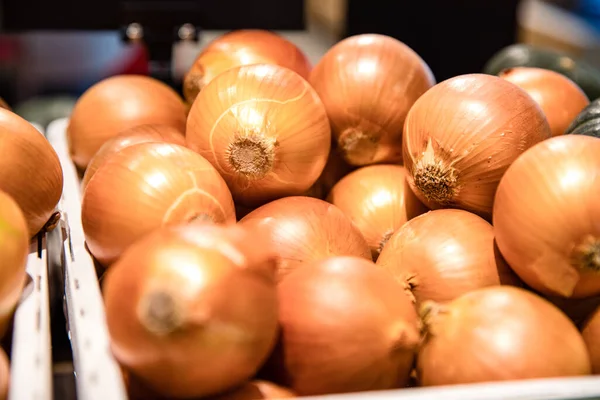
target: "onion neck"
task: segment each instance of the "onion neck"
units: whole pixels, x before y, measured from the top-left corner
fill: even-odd
[[[435,153],[431,138],[426,149],[421,158],[416,161],[413,172],[414,184],[419,191],[428,201],[433,202],[439,205],[449,205],[454,199],[458,192],[458,182],[457,171],[448,163],[440,159]]]
[[[341,133],[338,139],[338,144],[346,161],[353,165],[366,165],[372,163],[375,159],[378,148],[378,138],[371,134],[366,133],[362,130],[355,128],[348,128]]]
[[[572,254],[575,265],[579,267],[580,270],[587,272],[600,273],[600,238],[588,234],[575,248]]]
[[[242,137],[237,137],[228,147],[226,153],[227,159],[231,168],[237,173],[251,180],[261,179],[271,172],[273,168],[275,160],[275,149],[276,143],[275,139],[269,138],[259,134]]]
[[[387,230],[382,236],[380,241],[379,242],[377,250],[375,256],[374,254],[375,258],[379,256],[381,253],[384,247],[387,243],[393,234],[393,230]]]
[[[143,297],[138,308],[138,318],[145,329],[154,334],[160,336],[168,335],[182,328],[184,322],[183,311],[181,306],[178,302],[173,294],[163,291],[152,291]]]

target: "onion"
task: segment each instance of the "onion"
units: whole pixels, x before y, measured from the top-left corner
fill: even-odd
[[[165,396],[180,398],[207,396],[234,388],[253,376],[269,355],[277,340],[277,296],[274,276],[276,260],[260,240],[237,226],[222,227],[214,225],[189,225],[181,227],[163,228],[136,242],[108,272],[104,282],[104,297],[112,350],[117,360],[150,388]]]
[[[388,36],[373,34],[363,34],[344,39],[329,50],[312,71],[310,81],[324,103],[332,125],[332,131],[345,158],[351,165],[364,165],[379,162],[397,162],[402,160],[402,132],[405,119],[409,109],[418,98],[435,83],[434,77],[425,62],[411,49],[401,42]]]
[[[270,243],[271,248],[276,250],[280,258],[278,269],[279,281],[293,270],[310,263],[333,256],[356,256],[371,260],[371,254],[367,243],[360,232],[340,209],[324,201],[312,198],[299,196],[280,199],[267,204],[246,215],[239,223],[244,226],[254,231],[256,236],[266,238]]]
[[[547,119],[552,132],[552,136],[563,135],[571,123],[584,108],[589,104],[589,100],[585,94],[578,85],[562,74],[549,70],[540,68],[520,67],[504,69],[499,76],[517,85],[523,89],[539,104]]]
[[[188,149],[178,145],[163,143],[142,143],[124,149],[112,156],[100,167],[89,182],[83,196],[82,207],[82,222],[87,246],[94,257],[104,266],[112,264],[128,246],[149,232],[163,225],[170,225],[200,220],[218,223],[235,223],[235,213],[233,201],[225,183],[218,173],[205,159]]]
[[[5,400],[8,398],[8,394],[10,382],[10,370],[9,361],[5,352],[0,347],[0,400]]]
[[[332,257],[293,271],[278,287],[281,333],[280,342],[269,362],[268,371],[274,374],[276,381],[284,384],[300,395],[310,395],[364,391],[397,388],[407,385],[419,339],[418,318],[413,305],[400,286],[385,272],[376,268],[370,261],[354,257]]]
[[[500,183],[496,197],[493,218],[497,244],[506,261],[525,283],[541,293],[566,297],[587,297],[600,294],[600,204],[597,197],[600,192],[600,142],[598,138],[580,135],[567,135],[553,138],[539,144],[524,153],[508,170]]]
[[[108,78],[103,80],[89,88],[79,99],[73,109],[67,131],[68,142],[72,160],[80,170],[84,170],[94,155],[106,141],[125,130],[139,125],[150,124],[161,124],[171,126],[183,132],[185,130],[186,116],[185,104],[176,92],[164,83],[150,77],[135,75],[122,75]]]
[[[113,138],[107,140],[91,160],[85,172],[82,182],[82,188],[86,188],[87,184],[98,168],[105,162],[107,158],[125,148],[133,145],[142,143],[163,142],[176,144],[185,146],[185,136],[182,132],[168,125],[146,124],[148,125],[142,125],[126,130]]]
[[[211,400],[255,400],[272,399],[293,398],[297,397],[294,393],[287,389],[266,381],[261,381],[259,380],[246,383],[241,387],[231,392],[211,398]]]
[[[393,165],[376,165],[361,168],[347,175],[334,186],[328,197],[328,201],[341,209],[359,229],[369,244],[373,258],[376,260],[384,246],[392,234],[409,220],[427,211],[425,207],[416,197],[406,182],[406,173],[404,167]]]
[[[582,334],[591,358],[592,370],[594,374],[600,374],[600,307],[598,307],[585,324],[582,331]]]
[[[330,152],[328,159],[323,171],[317,180],[305,194],[307,196],[314,197],[320,199],[325,199],[336,183],[356,168],[347,164],[343,158],[338,148],[333,147]]]
[[[57,154],[49,143],[39,131],[28,122],[10,111],[0,108],[0,189],[14,199],[23,213],[27,222],[27,230],[31,236],[35,236],[50,220],[61,197],[63,186],[63,173]]]
[[[227,182],[237,202],[247,205],[259,205],[279,197],[302,194],[313,185],[323,170],[329,153],[331,140],[329,122],[324,108],[317,95],[307,82],[294,72],[285,68],[273,65],[262,64],[233,68],[221,74],[202,90],[193,105],[189,115],[186,136],[188,146],[202,155],[214,165]]]
[[[26,278],[26,266],[29,249],[29,235],[27,229],[27,223],[22,212],[14,200],[4,192],[0,191],[0,338],[6,333],[11,320],[14,309],[20,297]],[[0,395],[3,387],[0,383]],[[2,380],[0,373],[0,381]]]
[[[550,129],[541,109],[529,95],[517,86],[501,78],[480,74],[470,74],[452,78],[437,85],[421,97],[409,112],[405,125],[403,146],[405,166],[409,172],[409,182],[418,197],[430,208],[460,208],[477,213],[487,218],[491,216],[495,191],[502,176],[510,164],[529,147],[550,137]]]
[[[231,68],[243,65],[258,64],[273,64],[285,67],[294,71],[304,78],[308,78],[311,67],[309,60],[298,47],[286,39],[274,33],[263,30],[238,30],[226,34],[219,37],[212,42],[201,52],[184,78],[184,94],[186,99],[191,105],[198,94],[214,77]]]
[[[411,220],[392,235],[377,261],[377,265],[387,270],[414,295],[417,305],[429,300],[440,302],[448,302],[470,291],[484,287],[505,284],[520,285],[519,281],[502,258],[494,243],[493,227],[485,220],[467,211],[452,209],[443,209],[429,212]]]
[[[590,373],[590,362],[583,339],[571,321],[559,310],[541,297],[519,288],[504,286],[480,289],[466,294],[445,305],[429,302],[421,306],[421,313],[426,329],[426,335],[418,356],[417,370],[421,386],[426,386],[475,383],[480,382],[559,377],[586,375]]]

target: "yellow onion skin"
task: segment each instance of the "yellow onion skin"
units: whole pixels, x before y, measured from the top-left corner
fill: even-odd
[[[308,197],[297,196],[279,199],[256,209],[240,220],[239,224],[254,231],[257,237],[265,237],[279,256],[278,277],[280,281],[292,271],[310,263],[334,256],[354,256],[372,260],[370,250],[366,241],[360,232],[341,210],[333,205],[321,200]]]
[[[426,330],[426,335],[419,351],[417,367],[419,382],[422,386],[431,386],[543,378],[580,376],[590,374],[590,361],[582,336],[567,316],[547,301],[536,295],[523,289],[507,286],[497,286],[472,291],[445,305],[429,302],[420,307]]]
[[[374,261],[378,258],[381,251],[393,233],[413,218],[427,211],[426,207],[419,201],[410,188],[406,180],[406,171],[402,166],[392,165],[374,165],[361,168],[345,176],[334,186],[328,196],[327,200],[342,210],[359,229],[368,242]]]
[[[62,194],[63,184],[63,173],[58,156],[50,144],[39,131],[24,119],[10,111],[0,108],[0,189],[9,195],[16,201],[23,213],[27,222],[27,230],[31,236],[35,236],[46,224],[53,214]]]
[[[156,228],[199,220],[204,220],[220,224],[235,224],[235,210],[231,195],[224,181],[210,163],[199,155],[182,146],[166,143],[142,143],[124,149],[108,159],[96,172],[89,182],[83,195],[82,208],[82,223],[88,249],[101,265],[106,267],[115,262],[125,249],[134,242]]]
[[[361,34],[344,39],[332,47],[322,58],[311,73],[310,81],[325,105],[332,127],[332,132],[346,161],[352,165],[361,166],[376,163],[396,163],[402,161],[402,138],[404,121],[410,108],[419,97],[435,84],[435,80],[427,64],[410,48],[403,43],[391,37],[377,34]]]
[[[419,339],[418,316],[410,299],[386,272],[376,268],[370,261],[354,257],[332,257],[296,270],[278,285],[280,307],[279,311],[281,330],[280,341],[266,369],[280,383],[290,388],[301,396],[389,389],[407,386]]]
[[[291,70],[276,65],[258,64],[229,69],[214,79],[201,91],[193,105],[189,115],[186,134],[187,146],[211,162],[226,181],[237,203],[249,206],[258,206],[276,198],[303,194],[316,182],[324,168],[330,151],[331,139],[329,122],[323,104],[308,82]]]
[[[409,112],[405,122],[403,144],[404,164],[409,172],[409,182],[413,190],[423,203],[431,209],[448,208],[458,208],[473,212],[487,219],[491,218],[494,196],[499,182],[506,170],[518,156],[535,144],[549,138],[551,133],[548,123],[539,105],[521,88],[499,77],[481,74],[469,74],[455,77],[439,83],[419,98]]]
[[[520,281],[505,262],[495,246],[493,228],[488,222],[476,215],[463,210],[451,209],[442,209],[428,212],[409,221],[391,236],[377,261],[377,265],[391,273],[413,296],[418,306],[426,301],[447,302],[471,291],[485,287],[505,284],[520,285]]]
[[[564,135],[547,140],[530,149],[512,164],[501,181],[496,196],[493,220],[497,244],[506,261],[525,283],[537,291],[549,295],[578,298],[600,295],[600,205],[596,198],[600,190],[600,139],[579,135]]]
[[[582,334],[587,346],[591,358],[592,368],[592,372],[597,375],[600,374],[600,305],[592,314],[583,326]]]

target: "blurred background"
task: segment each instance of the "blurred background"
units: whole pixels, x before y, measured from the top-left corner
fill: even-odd
[[[433,0],[403,1],[377,0],[251,0],[190,1],[172,0],[0,0],[0,94],[20,114],[42,124],[67,113],[75,99],[92,84],[107,76],[125,73],[151,73],[162,77],[178,88],[183,75],[203,46],[229,29],[258,28],[275,30],[297,43],[314,63],[336,42],[344,37],[361,33],[381,33],[395,37],[416,50],[430,66],[438,81],[460,74],[481,71],[485,63],[499,50],[513,43],[529,43],[561,51],[600,68],[600,0]]]

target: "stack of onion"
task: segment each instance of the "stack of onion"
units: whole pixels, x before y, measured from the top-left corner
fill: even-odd
[[[235,212],[232,197],[224,181],[208,161],[192,151],[179,145],[164,143],[142,143],[124,149],[110,157],[100,167],[89,182],[84,193],[82,205],[82,222],[86,240],[89,250],[102,265],[107,266],[114,262],[128,246],[147,233],[163,225],[170,225],[200,220],[215,223],[235,223]]]
[[[564,75],[547,69],[526,67],[516,67],[507,69],[502,71],[499,76],[517,85],[523,89],[539,104],[547,119],[552,132],[552,136],[556,136],[563,135],[571,123],[584,108],[589,104],[589,100],[580,87]]]
[[[5,193],[0,190],[0,338],[4,335],[12,316],[13,311],[20,297],[26,277],[26,265],[29,248],[29,237],[26,220],[21,210],[13,199]]]
[[[311,67],[307,58],[298,47],[286,39],[274,33],[263,30],[238,30],[226,34],[219,37],[212,42],[201,52],[184,78],[184,94],[188,103],[192,104],[198,94],[214,77],[231,68],[243,65],[258,64],[273,64],[283,66],[296,72],[304,78],[308,78]]]
[[[475,383],[482,382],[586,375],[590,373],[590,360],[582,337],[573,324],[562,312],[541,297],[519,288],[504,286],[485,288],[470,292],[445,305],[429,302],[421,306],[421,313],[426,329],[426,336],[419,353],[417,369],[420,384],[426,386]]]
[[[406,182],[406,173],[404,167],[393,165],[374,165],[359,169],[346,176],[335,185],[329,195],[327,200],[341,209],[360,230],[369,245],[374,260],[376,260],[384,246],[392,234],[409,220],[427,211],[423,204],[418,200]]]
[[[411,49],[396,39],[384,35],[364,34],[344,39],[329,50],[312,71],[310,81],[324,103],[332,125],[333,133],[346,160],[353,165],[365,165],[378,162],[394,162],[401,161],[401,149],[403,125],[408,111],[415,101],[435,83],[434,77],[425,62]]]
[[[312,395],[388,389],[406,386],[412,369],[416,347],[419,341],[418,318],[413,305],[400,286],[385,272],[375,267],[371,261],[353,257],[333,257],[293,271],[278,287],[281,333],[280,342],[268,365],[268,371],[274,374],[276,381],[290,387],[300,395]]]
[[[277,297],[275,281],[275,258],[256,237],[236,226],[194,225],[159,230],[135,243],[108,272],[104,282],[104,294],[107,322],[112,341],[111,346],[117,360],[152,389],[165,396],[185,398],[213,395],[233,389],[252,377],[268,357],[277,339]]]
[[[506,261],[525,283],[541,293],[566,297],[584,297],[600,295],[600,204],[597,196],[600,192],[600,140],[594,137],[578,135],[567,135],[552,138],[531,148],[515,161],[508,170],[500,183],[496,196],[493,219],[497,244]]]
[[[494,241],[493,227],[481,217],[463,210],[445,209],[429,212],[411,220],[393,234],[377,260],[377,265],[387,270],[413,294],[418,305],[425,301],[448,302],[466,293],[480,288],[504,284],[519,284],[519,280],[514,275],[497,250]]]
[[[586,322],[583,328],[582,332],[584,340],[585,341],[591,358],[592,368],[592,372],[595,374],[600,374],[600,305]]]
[[[69,146],[71,157],[78,168],[83,171],[95,154],[106,141],[127,129],[144,124],[159,124],[168,125],[183,132],[185,128],[186,118],[186,111],[184,103],[177,93],[167,85],[150,77],[133,75],[122,75],[105,79],[89,88],[79,99],[73,109],[67,131]]]
[[[0,190],[4,191],[16,201],[24,215],[27,222],[27,230],[31,236],[36,235],[46,224],[53,214],[62,194],[63,184],[63,173],[57,154],[41,133],[28,122],[10,111],[0,108]]]
[[[304,193],[313,185],[323,170],[330,150],[331,140],[329,123],[324,107],[316,93],[304,79],[293,71],[274,65],[259,64],[230,69],[214,79],[200,93],[193,105],[188,118],[186,137],[189,148],[200,153],[215,166],[227,182],[236,201],[245,205],[259,205],[276,198]]]
[[[279,280],[293,270],[310,263],[333,256],[355,256],[371,260],[371,254],[368,244],[360,232],[340,209],[322,200],[299,196],[280,199],[267,204],[253,211],[243,218],[239,223],[253,231],[257,237],[265,237],[269,242],[269,246],[277,252],[280,258],[279,267]]]
[[[82,182],[83,190],[98,168],[112,155],[119,152],[125,148],[136,144],[161,142],[177,144],[185,146],[185,138],[184,133],[168,125],[146,124],[148,125],[142,125],[126,130],[113,138],[107,140],[91,160],[85,172]]]
[[[528,94],[517,86],[499,77],[480,74],[472,74],[455,77],[438,84],[421,97],[411,109],[406,120],[403,145],[404,163],[409,172],[409,182],[418,197],[430,208],[461,208],[487,217],[491,216],[495,192],[502,176],[511,163],[527,149],[537,143],[550,137],[550,129],[542,110]]]

